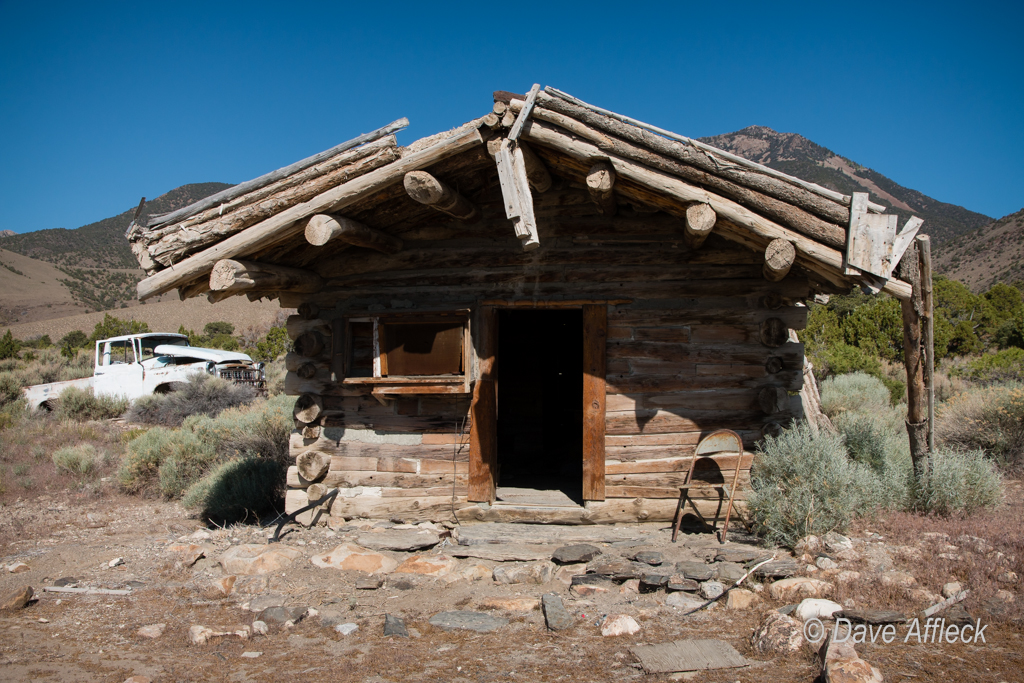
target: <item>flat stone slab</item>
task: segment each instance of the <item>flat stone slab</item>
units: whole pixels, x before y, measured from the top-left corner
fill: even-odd
[[[576,564],[589,562],[602,554],[601,548],[588,544],[575,544],[557,548],[551,556],[552,561],[561,564]]]
[[[692,561],[683,561],[676,564],[676,572],[685,578],[697,581],[706,581],[712,579],[715,574],[715,568],[702,562]]]
[[[714,558],[718,562],[730,562],[743,563],[760,558],[766,559],[772,555],[760,549],[743,546],[733,546],[720,549]]]
[[[789,559],[781,559],[779,560],[774,560],[760,567],[754,572],[755,576],[778,579],[789,578],[798,573],[802,567],[795,560]]]
[[[635,646],[629,650],[638,660],[646,674],[685,672],[744,667],[749,665],[748,661],[743,657],[729,644],[721,640],[707,639],[705,640],[684,640],[654,645]]]
[[[833,614],[834,619],[844,618],[856,623],[878,624],[903,623],[906,621],[906,616],[902,613],[894,611],[863,609],[846,609]]]
[[[357,543],[362,547],[375,550],[410,551],[434,547],[440,540],[439,535],[434,531],[423,529],[416,530],[412,529],[399,530],[389,529],[382,531],[362,534],[357,537]]]
[[[488,614],[471,611],[460,610],[439,613],[429,618],[429,624],[447,631],[454,630],[468,630],[480,633],[486,633],[494,631],[508,624],[508,620]]]
[[[635,553],[632,557],[633,560],[644,563],[649,565],[656,566],[663,564],[664,560],[662,553],[650,550],[646,550]]]
[[[575,621],[571,614],[567,611],[560,597],[555,594],[544,594],[542,597],[542,608],[544,613],[546,624],[549,629],[554,631],[567,629],[573,626]]]
[[[391,614],[385,614],[384,631],[384,636],[394,636],[408,638],[409,636],[405,623],[401,618]]]
[[[692,579],[686,578],[680,575],[672,575],[666,585],[666,590],[671,591],[688,591],[692,592],[698,590],[699,586],[698,582]]]
[[[747,570],[740,564],[732,562],[722,562],[716,564],[718,579],[729,583],[733,583],[743,577]]]
[[[540,545],[495,544],[482,545],[456,546],[445,550],[451,555],[460,558],[474,558],[501,562],[514,561],[534,561],[551,559],[554,551],[556,546]]]
[[[620,541],[636,540],[638,536],[650,535],[654,539],[656,532],[642,529],[617,527],[599,524],[583,526],[565,525],[552,526],[531,524],[497,523],[463,525],[459,530],[459,545],[506,544],[535,545],[539,544],[562,545],[578,543],[612,543]]]
[[[580,574],[572,576],[571,581],[571,586],[586,585],[592,585],[611,584],[612,582],[609,576],[597,574]]]

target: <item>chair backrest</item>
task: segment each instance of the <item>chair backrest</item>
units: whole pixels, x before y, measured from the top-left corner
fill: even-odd
[[[695,451],[695,455],[699,457],[712,455],[724,452],[734,452],[742,455],[743,451],[743,446],[741,437],[734,431],[726,429],[721,429],[715,431],[701,439]]]

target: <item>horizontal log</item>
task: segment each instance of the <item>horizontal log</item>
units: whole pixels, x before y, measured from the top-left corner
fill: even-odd
[[[454,481],[456,485],[465,485],[468,479],[467,474],[419,474],[395,472],[383,472],[360,470],[328,470],[319,482],[330,488],[378,487],[384,487],[418,489],[444,485],[450,487]],[[287,472],[287,486],[295,488],[304,488],[309,486],[311,481],[301,475],[293,465]]]
[[[652,459],[625,461],[606,461],[606,477],[614,475],[641,474],[650,474],[688,471],[692,457],[692,447],[690,455],[686,457],[671,457]],[[733,454],[720,454],[711,456],[702,456],[702,460],[711,460],[722,471],[731,470],[735,467],[737,455]],[[755,453],[745,451],[740,464],[741,470],[749,470],[755,458]],[[613,457],[618,454],[613,450],[609,452],[609,457]]]
[[[703,410],[678,409],[673,411],[664,410],[648,411],[609,412],[606,416],[606,434],[632,434],[673,433],[691,431],[710,431],[715,429],[750,430],[758,429],[766,423],[765,416],[759,411]],[[784,418],[785,414],[780,413],[772,418],[776,420]]]
[[[673,472],[618,474],[606,476],[606,485],[668,488],[675,490],[674,497],[679,498],[679,487],[685,484],[687,471],[675,471]],[[722,470],[715,464],[707,463],[702,458],[699,462],[700,469],[695,469],[693,479],[701,488],[700,496],[718,496],[707,489],[725,484],[731,485],[736,471],[731,467]],[[737,491],[749,489],[750,481],[750,470],[740,470]],[[662,497],[643,494],[634,494],[634,497]]]
[[[708,372],[703,372],[703,366],[695,366],[695,374],[690,376],[638,375],[606,375],[606,387],[609,397],[618,394],[693,392],[699,392],[709,390],[722,391],[743,390],[756,390],[767,382],[776,383],[789,391],[798,391],[802,385],[802,373],[795,367],[773,374],[768,374],[762,365],[740,366],[717,365],[709,367]]]
[[[217,261],[241,256],[275,246],[302,232],[304,219],[326,211],[338,212],[367,196],[401,181],[406,172],[422,168],[483,143],[475,122],[471,122],[455,135],[416,152],[411,153],[392,163],[324,192],[312,199],[268,218],[180,262],[172,269],[161,271],[141,281],[138,286],[138,297],[142,300],[164,293],[209,272]]]

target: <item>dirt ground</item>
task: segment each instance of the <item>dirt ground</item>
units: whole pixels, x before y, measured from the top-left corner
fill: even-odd
[[[315,567],[308,559],[356,536],[353,527],[301,529],[293,526],[282,542],[304,554],[283,572],[237,583],[235,591],[224,597],[211,586],[223,573],[216,560],[232,543],[264,543],[271,530],[246,525],[210,530],[211,555],[186,568],[169,548],[202,527],[175,504],[111,496],[97,498],[46,496],[0,508],[0,553],[4,566],[21,561],[30,566],[28,572],[0,574],[0,597],[24,585],[33,586],[39,600],[18,611],[0,613],[0,681],[123,681],[136,674],[156,681],[395,681],[665,681],[670,675],[646,675],[636,666],[630,647],[689,638],[718,638],[729,642],[753,664],[745,668],[703,672],[683,678],[696,681],[814,681],[820,672],[811,648],[790,656],[773,658],[753,652],[749,638],[765,613],[779,607],[762,588],[756,608],[732,611],[721,605],[689,617],[665,603],[665,592],[639,593],[616,586],[602,594],[579,598],[559,579],[544,585],[499,585],[490,579],[432,582],[404,591],[386,584],[378,590],[357,590],[358,572]],[[992,623],[983,644],[875,644],[856,648],[864,659],[881,669],[886,681],[1024,681],[1024,630],[1018,622]],[[548,632],[541,611],[490,611],[511,623],[493,633],[445,632],[427,622],[438,611],[479,609],[488,597],[538,598],[544,593],[559,593],[577,624],[566,631]],[[221,636],[200,647],[189,643],[189,626],[198,624],[223,632],[251,624],[257,615],[243,608],[261,595],[283,595],[283,604],[339,612],[360,628],[344,636],[310,616],[289,628],[271,624],[269,636]],[[648,541],[642,546],[604,547],[606,553],[627,554],[648,548],[663,552],[667,563],[699,557],[718,544],[711,535],[690,534],[671,545],[669,528],[651,524],[636,527]],[[603,615],[631,614],[643,628],[634,636],[602,637],[599,624]],[[64,577],[83,587],[133,588],[128,596],[65,594],[42,591]],[[401,615],[410,630],[410,639],[383,636],[384,614]],[[857,596],[858,607],[888,608],[900,600],[882,594]],[[165,634],[153,641],[136,634],[140,626],[166,623]],[[497,564],[480,560],[460,560],[461,564]],[[411,554],[390,552],[399,561]],[[444,546],[424,554],[444,554]],[[124,564],[108,566],[117,557]]]

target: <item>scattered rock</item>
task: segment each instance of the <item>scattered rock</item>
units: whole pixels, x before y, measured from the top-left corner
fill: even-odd
[[[823,556],[820,556],[816,559],[815,564],[819,569],[824,570],[832,570],[839,569],[839,564],[827,557]]]
[[[202,645],[209,641],[212,638],[218,636],[226,635],[226,633],[220,632],[216,632],[209,628],[199,625],[191,625],[189,631],[190,642],[194,645]]]
[[[743,577],[748,572],[742,565],[732,562],[716,563],[717,573],[717,578],[723,581],[727,581],[731,584]]]
[[[587,563],[601,555],[601,550],[593,545],[587,544],[574,544],[560,547],[552,554],[551,559],[555,562],[561,564],[570,564]]]
[[[426,575],[407,573],[389,575],[387,582],[387,587],[393,589],[405,591],[419,589],[435,583],[436,579]]]
[[[327,628],[333,628],[338,625],[347,622],[351,617],[351,611],[346,608],[339,608],[328,606],[322,608],[319,612],[318,618],[321,626]]]
[[[358,625],[350,622],[348,623],[339,624],[334,627],[334,631],[335,631],[341,635],[346,636],[358,630]]]
[[[941,598],[937,595],[926,589],[922,588],[914,588],[909,590],[907,594],[910,600],[916,603],[931,605],[940,602]]]
[[[620,594],[637,594],[640,590],[640,583],[639,579],[628,579],[621,584],[620,589]]]
[[[872,544],[864,553],[864,559],[872,570],[878,572],[883,572],[891,570],[894,567],[892,558],[886,549],[880,544]]]
[[[362,534],[357,537],[357,543],[362,547],[375,550],[411,551],[434,547],[441,539],[436,532],[426,529],[406,529],[400,530],[390,529],[371,533]]]
[[[541,604],[541,600],[534,598],[514,598],[490,597],[480,601],[479,606],[483,609],[495,609],[516,612],[529,612],[539,608]]]
[[[191,567],[200,559],[204,557],[212,550],[209,546],[197,544],[176,544],[168,547],[167,551],[177,556],[179,561],[186,567]]]
[[[260,612],[270,607],[281,606],[288,600],[285,596],[278,594],[266,594],[264,595],[259,595],[251,600],[248,604],[248,611],[256,613]]]
[[[714,578],[714,569],[710,566],[700,562],[690,561],[684,561],[676,563],[676,572],[680,574],[685,578],[697,581],[706,581]]]
[[[822,542],[826,550],[833,552],[839,552],[845,550],[850,550],[854,547],[851,539],[833,531],[830,531],[823,536]]]
[[[942,598],[950,598],[963,590],[962,585],[958,582],[949,582],[943,585],[941,591]]]
[[[268,624],[283,624],[289,621],[296,623],[304,617],[307,610],[303,607],[294,607],[274,606],[264,609],[259,613],[258,620]]]
[[[566,610],[560,597],[555,594],[549,593],[543,595],[541,601],[546,624],[549,630],[557,631],[567,629],[574,625],[575,621],[572,615]]]
[[[701,595],[706,599],[713,599],[721,596],[724,591],[724,587],[723,584],[717,581],[705,581],[700,584],[699,590]]]
[[[151,679],[145,676],[140,675],[136,675],[128,678],[122,683],[152,683]]]
[[[649,565],[656,566],[663,564],[664,558],[661,552],[647,550],[635,553],[632,557],[633,560],[644,563]]]
[[[569,564],[567,565],[559,566],[555,573],[555,579],[567,585],[572,585],[572,578],[586,573],[586,564]]]
[[[260,657],[264,653],[257,651],[246,651],[241,654],[242,658],[254,659]]]
[[[814,535],[808,535],[798,541],[794,546],[794,552],[798,555],[806,554],[815,555],[822,549],[822,543],[820,538]]]
[[[976,623],[974,619],[962,604],[958,603],[948,608],[941,616],[945,618],[946,622],[950,624],[954,624],[962,627],[971,624]]]
[[[452,630],[468,630],[480,633],[492,632],[508,624],[508,620],[488,614],[471,611],[460,610],[438,613],[429,619],[429,624],[447,631]]]
[[[819,650],[819,657],[824,664],[822,679],[825,683],[882,683],[883,679],[879,670],[861,659],[856,652],[846,632],[844,640],[833,640],[830,633]]]
[[[600,593],[607,593],[608,591],[607,587],[585,584],[572,586],[571,589],[577,597],[584,597],[594,595]]]
[[[108,568],[113,568],[125,564],[124,560],[121,556],[108,562]]]
[[[408,638],[409,634],[403,619],[391,614],[385,614],[384,629],[384,636],[392,636]]]
[[[493,578],[495,582],[503,584],[543,584],[552,580],[554,576],[555,566],[552,562],[544,561],[539,562],[506,564],[496,566],[493,570]]]
[[[732,546],[719,549],[715,556],[715,562],[728,562],[743,563],[760,558],[767,559],[768,555],[764,552],[755,548],[751,548],[742,546]]]
[[[1004,589],[1000,589],[995,593],[994,598],[999,601],[1005,603],[1011,603],[1015,602],[1015,596],[1011,592]]]
[[[223,595],[226,596],[230,595],[233,591],[235,582],[238,578],[234,575],[231,575],[212,580],[212,587]]]
[[[757,576],[764,578],[771,578],[776,579],[792,577],[801,570],[801,565],[792,559],[786,558],[774,560],[758,568],[754,573]]]
[[[757,601],[757,596],[751,591],[744,589],[737,588],[730,591],[726,597],[726,605],[727,609],[738,610],[750,609]]]
[[[1018,576],[1015,572],[1011,571],[1005,571],[996,576],[996,580],[1001,583],[1008,584],[1015,584],[1018,580]]]
[[[642,629],[634,618],[628,615],[609,615],[603,622],[601,628],[602,635],[607,637],[625,635],[632,635],[637,633]]]
[[[843,618],[855,623],[864,623],[876,625],[894,623],[902,623],[906,621],[905,615],[899,612],[882,610],[858,609],[851,609],[847,608],[841,612],[833,614],[834,619]]]
[[[886,585],[908,588],[913,587],[917,582],[913,576],[906,572],[894,571],[888,571],[883,573],[880,577],[881,582]]]
[[[697,598],[690,593],[682,592],[668,594],[665,601],[665,606],[681,608],[686,612],[694,610],[703,605],[705,601]]]
[[[835,580],[839,583],[851,583],[860,579],[861,577],[860,572],[848,570],[840,571],[835,577]]]
[[[25,586],[8,594],[0,604],[0,611],[16,610],[24,608],[34,597],[34,589],[30,586]]]
[[[795,617],[801,622],[805,622],[813,618],[820,619],[830,619],[835,613],[843,611],[843,606],[830,600],[823,599],[807,598],[799,604],[794,612]]]
[[[576,575],[571,578],[571,586],[590,585],[602,585],[606,586],[612,583],[610,578],[606,576],[595,574],[582,574],[580,575]]]
[[[491,567],[481,564],[473,564],[463,568],[445,578],[446,581],[452,581],[464,579],[468,581],[478,581],[484,579],[492,579],[492,571]]]
[[[667,586],[671,575],[649,572],[641,575],[639,582],[640,590],[647,592],[654,591]]]
[[[264,621],[257,620],[252,623],[251,627],[254,634],[264,635],[268,635],[269,631],[269,627]]]
[[[534,561],[551,559],[552,555],[551,545],[530,545],[497,543],[496,544],[465,546],[456,546],[446,550],[450,555],[461,558],[466,557],[500,562],[517,561]]]
[[[154,624],[141,627],[136,632],[136,634],[142,637],[153,639],[158,638],[163,635],[166,627],[166,623],[160,623],[158,624]]]
[[[679,574],[671,576],[666,586],[666,590],[671,591],[697,591],[699,587],[698,582],[692,579],[686,578]]]
[[[458,566],[458,561],[453,558],[442,555],[413,555],[392,571],[392,578],[397,574],[415,574],[437,578],[447,575]]]
[[[355,588],[358,590],[378,590],[383,584],[383,577],[372,575],[361,577],[355,582]]]
[[[19,561],[11,564],[7,566],[8,572],[13,573],[21,573],[26,572],[31,570],[30,566],[23,562]]]
[[[758,652],[766,654],[784,654],[796,652],[801,648],[804,642],[802,625],[794,619],[778,612],[770,612],[754,633],[751,641],[753,649]]]
[[[79,579],[72,577],[62,577],[53,582],[53,586],[60,587],[72,586],[78,583]]]
[[[237,578],[233,586],[234,592],[249,595],[260,595],[266,593],[269,589],[269,576],[264,576],[256,575],[254,576],[242,576]]]
[[[782,602],[788,602],[809,597],[814,598],[822,598],[832,596],[834,588],[830,583],[812,578],[800,577],[795,577],[774,582],[769,588],[769,593],[773,599]]]
[[[244,575],[260,575],[279,572],[289,567],[295,559],[302,556],[301,552],[295,549],[277,544],[271,546],[252,544],[240,544],[228,548],[221,557],[219,561],[223,570],[227,574]]]
[[[351,543],[346,543],[338,546],[328,553],[323,555],[316,555],[310,558],[311,562],[316,566],[323,568],[330,568],[359,571],[370,574],[390,573],[400,564],[394,559]]]
[[[587,566],[587,571],[591,573],[607,576],[615,580],[624,580],[636,578],[639,576],[638,567],[646,569],[646,565],[638,565],[624,558],[607,555],[603,555],[589,562]]]

